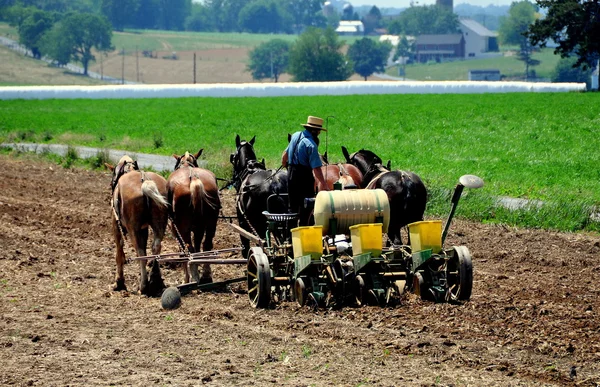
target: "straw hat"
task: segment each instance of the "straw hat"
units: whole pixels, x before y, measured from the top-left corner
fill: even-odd
[[[308,116],[307,123],[301,125],[303,126],[307,129],[315,129],[320,130],[327,131],[327,129],[323,128],[323,119],[318,117],[312,116]]]

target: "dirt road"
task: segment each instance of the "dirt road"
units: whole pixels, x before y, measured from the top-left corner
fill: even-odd
[[[161,309],[159,300],[136,295],[137,266],[126,265],[126,279],[131,293],[109,291],[115,270],[113,242],[111,238],[108,173],[69,170],[49,163],[0,156],[0,380],[0,385],[52,386],[79,385],[165,385],[188,386],[204,385],[345,386],[448,385],[459,386],[600,385],[600,236],[516,229],[458,221],[450,231],[448,244],[468,246],[473,255],[475,281],[472,300],[462,305],[432,304],[409,296],[396,308],[367,307],[315,312],[286,302],[267,310],[251,309],[243,286],[234,286],[222,292],[185,295],[181,308],[169,312]],[[239,237],[220,224],[214,248],[239,246]],[[241,275],[243,267],[214,267],[215,280]],[[165,282],[172,285],[183,281],[182,271],[164,269]],[[233,195],[224,193],[225,212],[233,215]],[[169,236],[162,251],[176,252],[176,242]],[[126,253],[133,255],[128,243]]]

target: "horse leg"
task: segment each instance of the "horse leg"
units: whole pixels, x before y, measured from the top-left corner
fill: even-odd
[[[124,245],[124,240],[116,220],[113,216],[113,232],[115,240],[116,250],[116,263],[117,267],[115,279],[115,283],[113,286],[113,291],[127,290],[125,283],[124,274],[124,270],[123,270],[125,262]]]
[[[148,285],[148,294],[154,296],[158,296],[165,287],[161,274],[159,264],[157,260],[151,260],[152,267]],[[161,244],[166,228],[166,216],[164,221],[156,221],[157,217],[153,215],[153,220],[152,229],[153,233],[152,254],[155,255],[159,255],[161,251]]]
[[[218,214],[214,214],[211,218],[206,225],[203,246],[203,251],[209,251],[213,250],[213,240],[216,233],[217,221]],[[203,267],[202,279],[209,283],[212,282],[212,270],[210,264],[205,264]]]
[[[201,242],[204,236],[205,230],[205,226],[203,224],[196,226],[194,233],[194,243],[198,252],[199,250],[200,252]],[[212,283],[211,272],[211,268],[209,264],[203,264],[202,269],[202,275],[198,280],[200,284],[208,283]],[[208,251],[212,249],[206,250],[206,243],[202,246],[204,246],[203,251]]]
[[[140,229],[133,233],[134,234],[132,240],[136,251],[138,256],[146,256],[146,248],[148,236],[148,228],[143,228],[145,229]],[[139,288],[141,294],[148,295],[148,279],[146,265],[146,261],[140,259],[139,263],[140,267],[140,277]]]

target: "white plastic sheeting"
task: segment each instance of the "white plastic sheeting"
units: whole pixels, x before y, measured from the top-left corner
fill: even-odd
[[[423,82],[407,81],[399,82],[377,81],[366,82],[362,81],[349,81],[343,82],[279,83],[215,84],[144,85],[111,85],[89,86],[48,86],[0,87],[0,99],[105,99],[150,98],[209,97],[268,97],[291,96],[342,95],[389,94],[468,94],[522,92],[559,92],[582,91],[586,89],[585,83],[541,83],[519,82],[477,82],[467,81]]]

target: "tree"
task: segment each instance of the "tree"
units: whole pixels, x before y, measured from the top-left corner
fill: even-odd
[[[392,46],[387,42],[376,42],[369,38],[366,37],[354,42],[350,47],[347,54],[352,61],[354,71],[363,77],[366,81],[368,76],[372,75],[375,72],[383,72],[385,68]]]
[[[153,29],[158,28],[160,17],[160,0],[140,0],[138,9],[133,17],[132,25],[137,28],[146,29]]]
[[[168,30],[184,30],[185,24],[185,20],[191,13],[192,4],[190,0],[160,0],[159,27],[160,28]]]
[[[591,87],[591,76],[592,72],[591,68],[582,69],[582,68],[577,66],[577,58],[574,57],[562,58],[557,64],[551,76],[551,82],[576,82],[581,83],[586,82],[588,89]]]
[[[306,27],[312,26],[317,27],[325,27],[326,23],[326,20],[321,11],[321,0],[285,0],[283,4],[288,13],[290,14],[293,19],[294,26],[293,27],[296,32],[299,33]]]
[[[274,39],[267,42],[260,44],[249,53],[250,62],[247,67],[247,71],[251,72],[253,79],[258,80],[267,78],[271,78],[278,83],[279,76],[287,71],[289,59],[290,44],[282,39]]]
[[[238,24],[241,29],[252,33],[268,33],[291,32],[291,26],[292,22],[291,17],[285,10],[281,9],[278,3],[274,0],[257,0],[250,3],[240,10]]]
[[[578,58],[575,64],[578,67],[589,67],[600,54],[600,10],[600,5],[598,1],[572,0],[555,1],[535,0],[541,8],[547,8],[546,18],[537,20],[530,26],[527,35],[531,44],[545,46],[549,38],[559,45],[554,51],[555,54],[560,54],[563,58],[575,54]]]
[[[69,13],[52,31],[51,39],[45,39],[45,49],[44,53],[61,63],[67,63],[66,57],[82,63],[84,70],[84,75],[88,75],[88,70],[89,62],[95,60],[92,50],[94,48],[99,51],[104,51],[112,49],[111,44],[112,32],[110,24],[105,17],[86,13]]]
[[[382,17],[379,7],[373,6],[370,10],[368,14],[364,17],[362,21],[364,26],[365,31],[365,35],[369,34],[375,31],[378,27],[379,29]]]
[[[197,3],[192,3],[192,14],[186,19],[185,24],[185,29],[188,31],[215,31],[216,29],[215,21],[211,13],[210,9],[203,4]]]
[[[400,65],[402,70],[401,73],[404,78],[406,71],[406,64],[412,61],[414,56],[415,47],[414,46],[414,42],[409,42],[406,36],[402,36],[398,43],[396,51],[394,55],[393,60],[399,62],[399,67]]]
[[[300,35],[290,51],[290,60],[288,72],[293,75],[293,80],[302,82],[329,81],[340,81],[347,80],[353,72],[351,66],[346,60],[345,56],[340,52],[343,42],[338,41],[338,36],[332,28],[320,29],[310,27],[304,33]]]
[[[458,16],[451,11],[442,6],[435,5],[429,6],[412,6],[405,10],[394,20],[389,24],[388,29],[391,34],[398,34],[418,36],[424,34],[450,34],[459,32],[459,25]]]
[[[123,31],[125,26],[131,23],[134,19],[134,17],[140,5],[140,0],[102,0],[101,7],[102,14],[109,20],[115,30],[119,31]]]
[[[518,2],[513,2],[509,9],[508,15],[501,18],[499,33],[499,39],[502,44],[513,45],[521,45],[527,38],[523,35],[535,20],[536,7],[527,0],[523,0]]]
[[[31,8],[30,7],[28,15],[21,22],[18,26],[19,38],[19,42],[29,49],[32,53],[34,58],[38,59],[41,58],[40,44],[40,40],[45,33],[51,29],[55,21],[55,16],[51,13]]]
[[[529,41],[525,34],[528,30],[529,26],[535,21],[535,17],[536,9],[534,5],[526,0],[517,2],[513,2],[509,10],[508,16],[502,18],[499,33],[500,41],[505,44],[514,44],[519,46],[519,50],[517,55],[517,59],[524,62],[525,66],[525,74],[527,80],[530,76],[529,67],[538,65],[541,62],[532,58],[533,50],[533,46]]]
[[[40,40],[40,49],[42,54],[52,59],[56,65],[61,66],[68,64],[72,56],[72,50],[74,45],[69,36],[63,36],[63,27],[61,22],[57,22],[47,33],[46,32]]]

